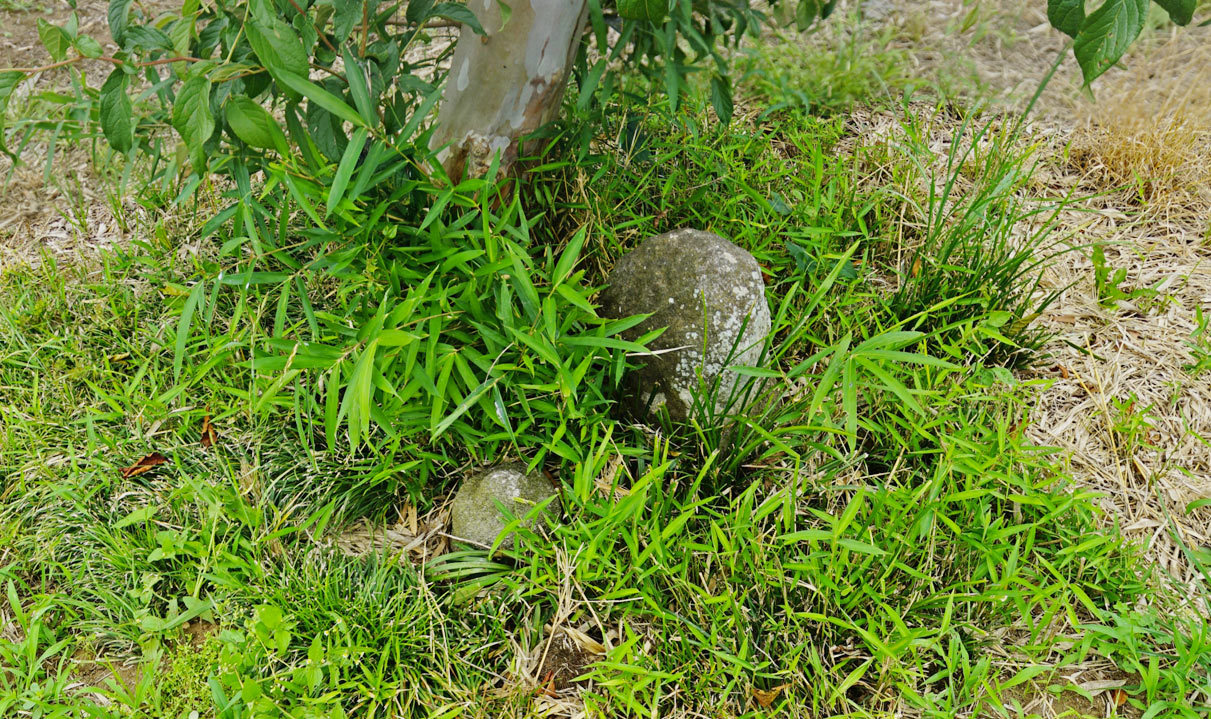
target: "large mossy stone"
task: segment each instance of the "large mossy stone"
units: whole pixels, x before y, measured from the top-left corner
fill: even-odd
[[[606,317],[617,318],[650,313],[650,317],[624,335],[632,340],[655,328],[666,327],[666,331],[647,346],[654,353],[643,359],[644,365],[628,378],[631,408],[641,414],[659,412],[664,407],[673,421],[685,421],[695,412],[695,397],[700,398],[697,407],[711,409],[711,403],[701,400],[714,391],[713,411],[717,415],[743,411],[743,390],[749,378],[724,368],[731,366],[756,366],[772,324],[760,267],[751,254],[716,234],[692,229],[682,229],[649,238],[619,260],[608,276],[609,287],[601,294],[602,312]]]
[[[501,507],[505,508],[515,517],[524,518],[539,504],[557,494],[552,484],[539,473],[527,474],[523,463],[507,463],[494,466],[471,476],[461,485],[451,505],[452,535],[485,547],[493,544],[507,525]],[[550,516],[558,516],[558,499],[550,503],[544,511]],[[502,543],[503,548],[512,546],[513,539],[511,534]],[[528,525],[533,527],[533,517]]]

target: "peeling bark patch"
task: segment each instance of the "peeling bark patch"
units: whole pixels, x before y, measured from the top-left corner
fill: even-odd
[[[465,91],[469,81],[469,72],[470,64],[469,60],[464,59],[459,71],[459,74],[457,80],[457,85],[460,92]]]
[[[509,173],[511,165],[524,150],[518,146],[524,137],[555,117],[582,29],[587,21],[587,0],[532,0],[516,5],[508,23],[502,24],[499,3],[490,3],[482,10],[474,4],[481,23],[491,36],[491,42],[484,42],[464,25],[452,64],[454,71],[445,89],[445,95],[430,148],[448,147],[449,152],[438,155],[450,178],[456,181],[465,176],[476,176],[487,170],[496,154],[500,152],[502,173]]]
[[[443,162],[452,179],[464,176],[481,176],[487,173],[495,156],[500,152],[502,168],[516,160],[516,147],[509,136],[497,135],[489,136],[470,131]]]

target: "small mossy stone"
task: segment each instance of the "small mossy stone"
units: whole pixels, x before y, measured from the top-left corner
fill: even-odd
[[[632,409],[638,413],[655,413],[665,408],[673,421],[687,421],[694,410],[695,397],[704,397],[715,382],[714,411],[717,415],[743,411],[742,392],[749,378],[724,368],[731,366],[757,366],[772,323],[760,267],[750,253],[716,234],[692,229],[682,229],[649,238],[619,260],[608,276],[609,287],[601,294],[602,313],[611,319],[651,313],[651,317],[624,334],[632,340],[656,328],[667,327],[666,331],[647,346],[655,354],[644,359],[644,366],[628,377]]]
[[[555,487],[539,473],[526,474],[526,465],[519,463],[507,463],[491,467],[467,478],[460,487],[451,505],[452,534],[456,537],[483,546],[491,546],[506,527],[507,521],[500,508],[505,507],[514,517],[523,518],[539,504],[556,495]],[[554,499],[544,511],[551,516],[558,516],[558,499]],[[511,547],[514,539],[510,534],[502,543],[502,547]]]

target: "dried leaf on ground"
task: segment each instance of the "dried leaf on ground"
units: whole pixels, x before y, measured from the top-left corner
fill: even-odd
[[[132,465],[121,470],[121,476],[124,478],[129,478],[149,472],[158,466],[167,463],[168,459],[163,455],[157,452],[153,452],[144,456]]]

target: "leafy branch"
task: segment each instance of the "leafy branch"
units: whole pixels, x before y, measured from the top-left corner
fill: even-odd
[[[151,67],[179,62],[195,63],[207,61],[202,58],[187,56],[172,57],[159,59],[133,62],[111,56],[103,55],[93,57],[82,55],[37,67],[13,68],[5,70],[5,72],[19,73],[23,75],[34,75],[65,67],[72,66],[91,60],[108,62],[118,66],[132,66],[138,68]]]

